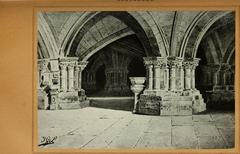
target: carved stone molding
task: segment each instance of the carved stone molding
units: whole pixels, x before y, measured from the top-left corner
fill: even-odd
[[[84,70],[86,67],[88,63],[88,61],[79,61],[77,66],[80,67],[81,70]]]
[[[48,72],[49,71],[48,67],[50,59],[39,59],[38,62],[38,70],[44,72]]]

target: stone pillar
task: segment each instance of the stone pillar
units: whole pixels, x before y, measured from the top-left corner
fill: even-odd
[[[192,63],[191,76],[191,86],[192,90],[196,90],[195,85],[195,70],[198,65],[200,59],[198,58],[194,58]]]
[[[165,74],[165,68],[166,66],[165,65],[161,65],[160,70],[160,90],[164,90],[165,88],[165,78],[164,80]]]
[[[190,69],[188,65],[187,68],[185,70],[185,88],[186,90],[190,90],[191,88],[191,67]]]
[[[211,69],[211,75],[212,79],[211,77],[211,82],[213,86],[213,87],[217,85],[218,85],[218,74],[220,66],[218,65],[209,65],[209,66]]]
[[[156,64],[154,66],[154,89],[156,90],[160,90],[160,65]]]
[[[147,75],[148,73],[147,80],[147,84],[148,82],[147,88],[148,90],[152,90],[153,88],[153,65],[147,65],[147,73],[148,71]]]
[[[169,73],[170,77],[169,75],[170,81],[170,90],[173,91],[177,90],[176,83],[177,85],[176,78],[176,73],[178,66],[181,66],[182,64],[182,58],[178,57],[167,57],[167,62],[169,67],[170,75]]]
[[[169,89],[169,68],[166,64],[165,71],[164,79],[165,87],[165,91],[168,91]]]
[[[195,85],[195,70],[198,65],[200,59],[198,58],[189,58],[191,59],[186,59],[183,64],[184,66],[184,72],[185,72],[184,76],[185,86],[185,90],[188,90],[193,89],[191,90],[196,90]]]
[[[144,57],[143,60],[144,58],[144,62],[146,69],[146,73],[147,71],[146,76],[147,74],[146,79],[146,90],[153,90],[153,61],[152,57]]]
[[[172,65],[170,67],[170,90],[172,91],[176,90],[176,66]]]
[[[184,90],[184,70],[182,65],[180,68],[180,82],[181,88],[179,89]]]
[[[75,71],[74,75],[75,73],[74,77],[75,75],[74,86],[75,90],[79,91],[79,74],[80,70],[79,66],[77,66],[75,67]]]
[[[228,84],[228,80],[227,82],[230,70],[230,65],[228,64],[222,64],[221,69],[223,77],[223,79],[222,77],[223,81],[222,86],[226,86]]]
[[[60,87],[61,91],[65,91],[63,92],[69,91],[73,91],[75,90],[74,83],[75,78],[74,77],[74,68],[76,65],[76,63],[78,59],[78,57],[65,57],[60,59],[59,58],[60,68],[61,69],[60,72],[61,76],[60,77],[61,86]]]
[[[191,62],[187,61],[184,61],[184,72],[185,72],[184,76],[184,80],[185,90],[190,90],[191,88],[191,69],[192,65]]]
[[[230,69],[231,69],[230,73],[231,71],[230,78],[230,85],[233,86],[234,86],[235,72],[235,65],[232,65]]]
[[[77,82],[78,80],[78,90],[81,91],[82,87],[82,71],[84,70],[88,63],[87,61],[79,61],[78,64],[77,68],[78,67],[79,68],[78,77]]]
[[[39,59],[38,62],[38,69],[39,73],[40,85],[43,84],[52,84],[48,82],[51,80],[49,78],[49,74],[50,72],[48,68],[49,62],[51,60],[47,59]],[[42,79],[43,76],[43,81]]]
[[[69,64],[68,67],[68,90],[70,91],[74,91],[74,65],[73,64]]]
[[[67,68],[66,64],[62,63],[60,65],[60,90],[62,91],[66,91],[67,89],[67,77],[66,66]]]

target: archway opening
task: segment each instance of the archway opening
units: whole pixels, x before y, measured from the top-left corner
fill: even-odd
[[[105,66],[106,65],[103,65],[99,67],[96,71],[96,76],[95,74],[96,78],[96,90],[99,91],[103,90],[106,83],[105,67]]]
[[[142,46],[136,35],[131,35],[120,39],[110,44],[98,51],[88,59],[89,63],[85,69],[83,75],[83,89],[85,89],[87,95],[90,100],[90,105],[94,107],[107,108],[112,109],[132,111],[133,107],[133,93],[130,88],[131,84],[129,80],[129,76],[135,77],[139,76],[144,77],[146,76],[145,68],[143,63],[143,59],[146,55]]]
[[[234,19],[231,14],[221,18],[217,21],[211,26],[203,37],[197,51],[196,57],[201,59],[195,73],[196,77],[195,76],[196,82],[196,87],[202,94],[208,110],[234,110],[234,80],[230,76],[235,74],[234,68],[235,64],[225,60],[230,58],[232,49],[234,48]]]

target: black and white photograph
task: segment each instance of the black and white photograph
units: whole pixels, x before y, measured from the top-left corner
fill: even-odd
[[[37,116],[38,148],[51,149],[146,149],[235,149],[235,86],[235,11],[227,10],[160,10],[132,11],[40,11],[36,12],[37,50]]]

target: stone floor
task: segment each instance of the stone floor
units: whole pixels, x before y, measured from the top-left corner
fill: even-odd
[[[53,144],[49,144],[39,147],[50,148],[52,147],[57,148],[146,148],[190,148],[197,149],[201,148],[208,149],[216,148],[220,149],[225,148],[234,148],[234,113],[230,112],[210,112],[203,114],[188,116],[152,116],[133,114],[128,111],[115,110],[89,107],[84,109],[72,110],[61,110],[53,111],[39,110],[39,144],[41,144],[42,137],[50,136],[52,138],[57,136],[57,138]]]

